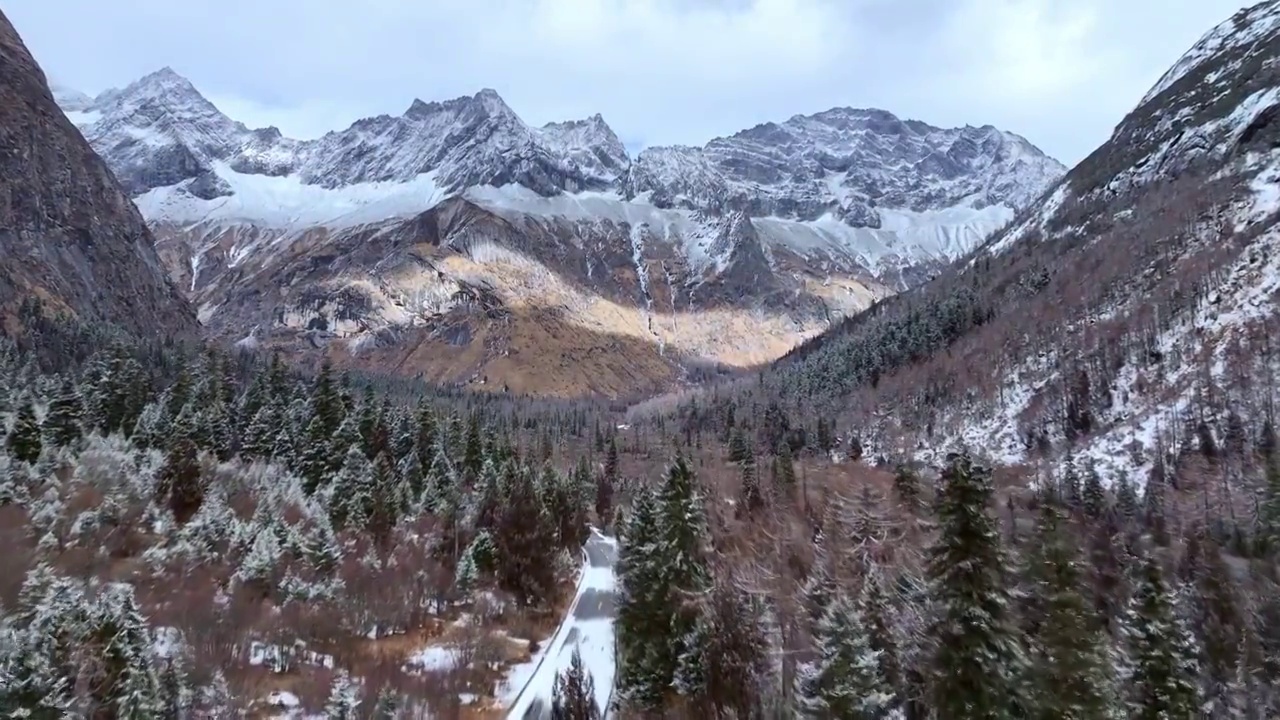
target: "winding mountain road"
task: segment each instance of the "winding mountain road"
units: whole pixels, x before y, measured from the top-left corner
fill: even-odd
[[[584,666],[591,673],[595,687],[596,702],[606,717],[615,674],[613,625],[615,612],[614,597],[614,566],[617,556],[617,542],[594,529],[584,548],[585,560],[576,595],[562,622],[539,655],[530,661],[532,671],[519,691],[508,704],[507,720],[543,720],[550,717],[550,705],[555,681],[561,671],[568,668],[575,648],[580,651]]]

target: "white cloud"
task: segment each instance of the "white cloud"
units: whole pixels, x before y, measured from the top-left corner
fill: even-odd
[[[1204,32],[1246,3],[1237,0],[674,0],[369,0],[356,4],[334,0],[116,0],[8,0],[4,9],[43,65],[67,85],[92,92],[119,85],[166,64],[186,75],[226,113],[251,125],[275,124],[288,134],[314,136],[372,114],[404,112],[413,98],[446,99],[493,86],[524,119],[537,124],[601,112],[628,144],[702,143],[716,135],[839,105],[878,107],[939,125],[989,124],[1018,132],[1068,163],[1079,159],[1100,142],[1164,70]]]

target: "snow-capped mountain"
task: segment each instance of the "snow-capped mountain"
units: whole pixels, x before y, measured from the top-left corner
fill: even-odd
[[[1140,483],[1152,473],[1227,489],[1226,503],[1254,497],[1247,492],[1228,497],[1241,473],[1209,474],[1187,465],[1188,459],[1213,454],[1213,443],[1257,437],[1274,417],[1274,388],[1280,362],[1272,348],[1280,318],[1280,2],[1271,0],[1241,11],[1204,36],[1146,95],[1102,144],[1010,225],[933,283],[894,298],[815,341],[778,366],[775,386],[808,397],[803,404],[857,409],[845,426],[875,428],[877,452],[917,447],[939,452],[965,446],[1001,464],[1028,463],[1056,471],[1068,457],[1097,466],[1108,482],[1123,474]]]
[[[363,349],[397,344],[375,331],[402,331],[428,323],[406,297],[421,290],[422,278],[386,280],[386,267],[402,267],[408,245],[431,242],[431,295],[452,298],[465,287],[488,286],[505,306],[545,307],[538,294],[474,255],[491,247],[581,296],[566,315],[569,325],[607,334],[619,332],[652,347],[662,368],[694,360],[740,366],[769,360],[836,319],[935,270],[1008,222],[1065,170],[1022,138],[990,127],[941,129],[876,110],[837,109],[760,126],[698,147],[651,147],[632,159],[602,116],[530,127],[492,90],[439,103],[414,100],[402,115],[370,117],[311,141],[290,140],[274,128],[251,129],[219,112],[188,80],[167,68],[89,100],[64,90],[65,110],[120,178],[156,233],[175,276],[202,307],[202,319],[217,332],[240,337],[250,330],[333,328]],[[308,294],[340,292],[358,306],[298,303],[295,272],[306,257]],[[612,304],[639,321],[593,318],[599,300]],[[719,315],[709,328],[698,329],[711,309],[735,315],[728,335]],[[360,237],[361,260],[333,248]],[[472,266],[440,269],[461,252]],[[438,315],[460,307],[452,300],[425,312]],[[748,319],[754,314],[769,317],[763,329]],[[282,288],[283,272],[295,286]]]

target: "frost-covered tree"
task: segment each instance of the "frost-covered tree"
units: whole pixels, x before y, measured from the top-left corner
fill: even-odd
[[[1032,690],[1036,716],[1045,720],[1106,720],[1120,717],[1107,644],[1094,609],[1082,593],[1083,575],[1076,548],[1065,534],[1057,508],[1045,503],[1037,530],[1036,567],[1031,568],[1031,575],[1035,580],[1028,592],[1039,598],[1037,631],[1030,641]]]
[[[195,707],[196,697],[186,670],[186,662],[183,654],[175,654],[169,657],[161,659],[159,663],[158,677],[160,692],[161,717],[173,720],[184,720],[191,717]]]
[[[164,463],[157,471],[155,489],[155,499],[168,505],[176,520],[181,524],[187,522],[198,510],[204,498],[204,488],[196,445],[190,439],[180,438],[173,443],[167,452]]]
[[[616,639],[619,657],[618,682],[619,698],[629,707],[641,711],[653,712],[660,708],[669,679],[657,664],[659,657],[658,644],[669,642],[667,599],[662,595],[660,539],[657,501],[650,490],[641,487],[634,499],[633,507],[622,528],[615,570],[617,580]]]
[[[107,586],[96,600],[90,614],[84,643],[97,658],[97,679],[91,683],[95,704],[100,708],[109,708],[110,716],[122,720],[144,720],[157,717],[163,706],[163,692],[153,661],[154,640],[146,621],[137,605],[132,585],[115,583]]]
[[[697,610],[689,603],[710,588],[710,574],[707,564],[706,543],[710,533],[697,478],[683,456],[677,456],[669,468],[658,495],[659,565],[662,569],[660,591],[664,599],[672,639],[678,639],[692,631]],[[666,643],[659,647],[659,666],[668,682],[676,667],[678,643]]]
[[[741,513],[748,515],[752,514],[764,507],[764,498],[761,486],[754,450],[748,446],[747,452],[739,464],[741,482],[738,502]]]
[[[197,700],[198,716],[212,720],[231,720],[240,717],[236,702],[225,677],[221,669],[216,669],[209,683],[201,688]]]
[[[340,530],[349,526],[359,527],[368,521],[368,511],[373,501],[375,480],[373,466],[361,448],[357,446],[350,446],[346,452],[346,457],[339,472],[333,479],[333,492],[330,516],[334,527]]]
[[[479,572],[474,554],[470,551],[475,545],[471,545],[458,562],[455,572],[454,581],[454,591],[462,601],[470,601],[476,588],[479,578]]]
[[[358,712],[359,703],[357,688],[345,669],[340,669],[335,675],[332,681],[328,698],[324,710],[325,720],[355,720],[359,717]]]
[[[1164,578],[1164,572],[1155,557],[1148,557],[1135,593],[1126,628],[1133,667],[1130,683],[1129,717],[1133,720],[1170,720],[1196,717],[1200,707],[1197,683],[1198,669],[1193,641],[1177,615],[1173,594]]]
[[[78,441],[84,433],[81,424],[83,409],[79,389],[70,379],[65,379],[58,393],[50,403],[43,425],[44,442],[53,447],[66,447]]]
[[[990,513],[993,492],[989,470],[973,464],[967,454],[952,454],[942,474],[936,509],[940,529],[937,539],[929,551],[927,565],[930,598],[935,614],[929,633],[935,644],[931,667],[931,695],[934,711],[949,720],[1004,720],[1017,717],[1021,703],[1019,678],[1026,663],[1022,643],[1011,614],[1010,574],[996,524]]]
[[[264,594],[269,593],[274,586],[274,581],[279,572],[283,549],[274,530],[270,526],[260,527],[254,536],[252,544],[237,568],[235,578],[239,583],[254,587]]]
[[[817,658],[802,665],[797,675],[796,697],[799,709],[805,717],[847,720],[870,720],[890,717],[895,702],[881,668],[881,653],[872,647],[864,618],[855,604],[846,595],[836,595],[817,626],[814,638]]]
[[[812,624],[816,625],[827,612],[829,606],[837,591],[837,587],[832,567],[833,560],[823,544],[820,540],[815,546],[815,559],[801,588],[801,602]]]
[[[551,711],[551,720],[599,720],[601,712],[595,700],[594,681],[589,671],[584,666],[579,647],[575,646],[571,659],[570,666],[558,675],[554,684]]]
[[[41,437],[41,430],[31,403],[28,399],[19,405],[13,425],[6,438],[6,448],[9,454],[17,460],[28,463],[34,463],[39,459],[43,445]]]
[[[401,696],[389,685],[384,685],[377,697],[375,706],[372,712],[371,720],[396,720],[401,717],[402,701]]]

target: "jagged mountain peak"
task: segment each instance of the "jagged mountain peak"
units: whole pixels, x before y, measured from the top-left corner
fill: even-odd
[[[57,105],[65,111],[74,112],[82,112],[90,108],[93,103],[93,98],[86,94],[62,83],[53,78],[49,78],[49,86]]]

